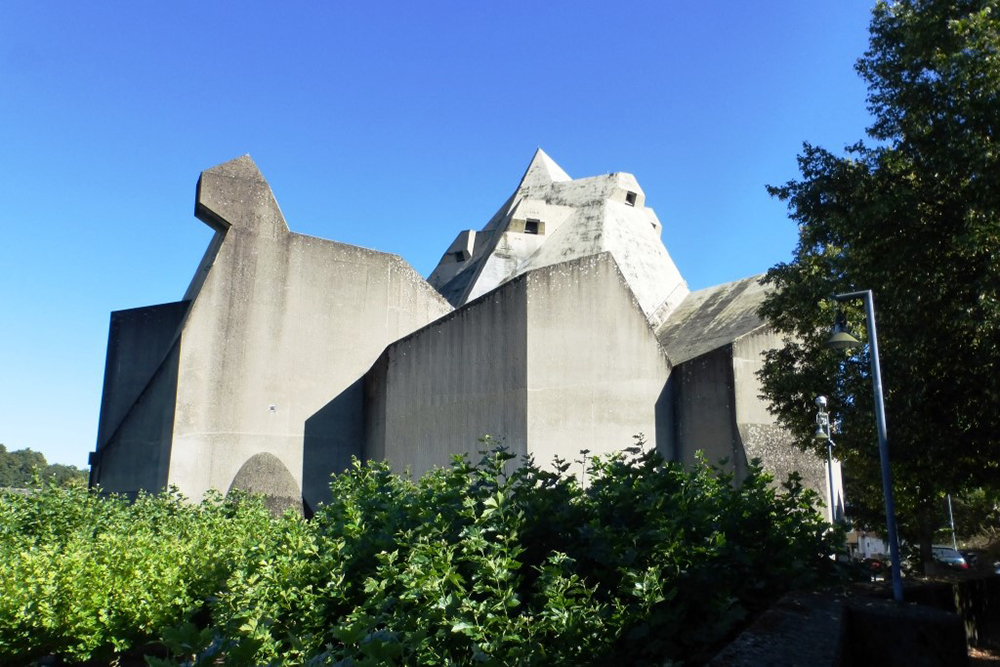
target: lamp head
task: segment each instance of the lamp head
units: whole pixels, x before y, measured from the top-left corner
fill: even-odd
[[[830,438],[826,432],[822,425],[818,425],[814,434],[814,439],[819,442],[827,442]]]
[[[816,406],[821,409],[825,409],[827,406],[827,398],[821,395],[816,397],[815,402]]]
[[[825,348],[843,350],[852,348],[860,345],[860,341],[847,331],[846,317],[841,311],[837,311],[836,319],[830,335],[825,343]]]

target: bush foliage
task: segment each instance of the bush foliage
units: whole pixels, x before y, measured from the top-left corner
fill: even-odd
[[[168,658],[146,657],[150,665],[203,664],[424,665],[603,664],[612,659],[631,665],[702,659],[748,617],[791,588],[813,585],[829,572],[835,537],[814,510],[815,495],[793,478],[778,491],[756,462],[743,483],[704,462],[688,470],[638,446],[625,453],[589,460],[584,486],[557,460],[554,473],[530,463],[514,467],[511,454],[496,448],[475,465],[463,456],[415,481],[393,474],[385,463],[359,464],[331,481],[332,499],[309,522],[290,515],[273,519],[259,499],[211,497],[194,506],[175,493],[141,497],[133,504],[78,489],[43,488],[35,494],[0,496],[0,661],[25,663],[47,654],[73,660],[108,659],[124,651],[154,644],[170,649]]]

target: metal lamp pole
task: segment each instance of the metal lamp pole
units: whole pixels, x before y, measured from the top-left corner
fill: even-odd
[[[879,448],[888,537],[890,550],[894,599],[898,602],[903,602],[903,596],[898,540],[896,526],[884,408],[884,401],[879,359],[873,298],[871,289],[836,295],[832,298],[839,302],[860,298],[864,300],[866,310],[877,429],[879,441]],[[828,345],[835,348],[845,349],[858,343],[856,339],[850,344],[842,337],[844,332],[835,332]]]
[[[947,502],[949,514],[949,519],[950,525],[953,541],[953,547],[957,552],[957,543],[955,530],[955,526],[952,509],[952,505],[950,493],[946,495],[947,499]]]
[[[831,524],[835,524],[837,519],[836,512],[836,497],[832,466],[832,448],[834,444],[832,438],[832,425],[829,415],[826,410],[827,404],[827,398],[824,396],[818,396],[815,400],[818,410],[816,419],[817,425],[817,429],[815,437],[818,441],[825,441],[827,445],[827,454],[830,510]]]

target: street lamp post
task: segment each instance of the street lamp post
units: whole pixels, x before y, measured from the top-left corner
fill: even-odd
[[[949,514],[949,519],[953,542],[953,547],[957,552],[957,543],[955,530],[955,526],[952,509],[952,505],[950,493],[946,495],[947,499],[947,502]]]
[[[898,540],[896,526],[884,408],[884,401],[879,359],[873,298],[871,289],[836,295],[832,298],[839,302],[861,298],[865,303],[869,339],[871,367],[882,479],[892,571],[892,579],[894,599],[898,602],[903,602],[903,597]],[[826,346],[836,349],[847,349],[859,344],[858,340],[846,332],[845,322],[841,316],[835,325],[833,332]]]
[[[831,525],[837,522],[836,508],[836,496],[833,473],[832,450],[834,444],[832,438],[832,424],[829,415],[826,410],[827,400],[825,396],[818,396],[815,400],[818,409],[816,418],[817,428],[815,435],[817,441],[826,442],[827,448],[828,479],[829,485],[829,504],[831,520]]]

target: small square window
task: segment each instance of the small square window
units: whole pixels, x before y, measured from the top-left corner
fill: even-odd
[[[540,233],[540,221],[536,220],[528,219],[525,223],[524,233],[528,234],[532,234],[536,235]]]
[[[629,191],[626,193],[625,202],[626,204],[634,207],[636,202],[637,197],[637,193]]]
[[[456,262],[464,262],[466,259],[465,254],[463,251],[453,252],[453,257]]]

